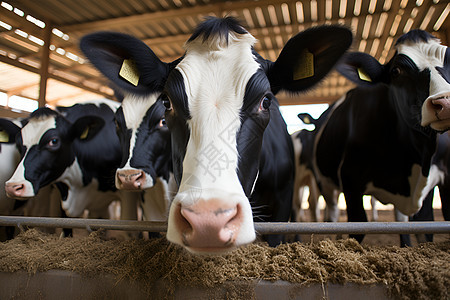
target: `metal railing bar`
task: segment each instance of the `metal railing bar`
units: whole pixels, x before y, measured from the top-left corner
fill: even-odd
[[[401,234],[450,233],[450,221],[435,222],[355,222],[319,223],[304,222],[298,223],[294,222],[290,223],[255,223],[255,230],[260,234]],[[94,219],[60,218],[37,217],[0,216],[0,226],[21,226],[59,228],[99,229],[133,231],[163,232],[167,231],[167,222],[161,222],[137,221],[120,220]]]

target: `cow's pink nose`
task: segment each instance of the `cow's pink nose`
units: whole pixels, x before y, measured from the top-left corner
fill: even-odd
[[[207,200],[209,201],[202,200],[193,205],[186,207],[179,206],[177,219],[179,228],[181,231],[183,243],[188,247],[202,251],[208,251],[221,250],[232,247],[235,243],[237,235],[239,231],[242,218],[242,213],[239,205],[228,205],[222,201],[214,199]]]
[[[25,190],[25,185],[22,183],[6,183],[5,186],[5,190],[8,197],[13,198],[19,197],[23,197]]]
[[[143,184],[143,180],[145,180],[145,175],[143,171],[135,169],[131,169],[127,170],[123,170],[117,171],[117,186],[118,189],[129,190],[136,190],[140,189]]]
[[[448,119],[450,118],[450,96],[448,95],[432,100],[431,102],[435,112],[436,116],[439,120],[443,120]]]

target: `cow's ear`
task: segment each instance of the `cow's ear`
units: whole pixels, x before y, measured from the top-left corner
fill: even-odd
[[[351,53],[347,53],[338,64],[336,68],[343,76],[359,85],[369,85],[381,82],[383,82],[383,78],[387,78],[384,74],[385,67],[378,62],[375,58],[368,54],[360,52],[353,52]]]
[[[297,115],[300,120],[305,124],[310,124],[315,125],[317,120],[313,118],[310,114],[306,113],[300,113]]]
[[[324,78],[350,46],[352,42],[352,34],[350,30],[345,27],[339,26],[320,26],[311,28],[300,33],[290,39],[282,50],[278,58],[269,69],[268,76],[274,95],[281,90],[285,90],[291,92],[298,92],[310,88]]]
[[[115,32],[97,32],[85,36],[81,39],[80,48],[92,64],[116,86],[127,93],[143,95],[146,95],[162,91],[165,82],[170,69],[170,64],[162,62],[148,46],[140,40],[132,36]]]
[[[16,135],[20,132],[21,128],[13,122],[11,120],[3,118],[0,118],[0,143],[15,143]]]
[[[70,131],[70,135],[72,139],[77,139],[83,141],[88,141],[98,134],[100,130],[104,127],[105,121],[101,117],[95,116],[84,116],[77,119],[71,126]]]

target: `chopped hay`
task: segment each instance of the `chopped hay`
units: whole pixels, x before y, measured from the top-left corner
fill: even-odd
[[[154,283],[161,279],[167,282],[169,287],[186,286],[215,287],[215,285],[234,286],[237,290],[228,290],[229,298],[249,297],[249,287],[259,280],[275,281],[280,280],[301,284],[318,283],[354,283],[367,285],[380,283],[388,285],[392,297],[404,299],[449,299],[448,290],[450,283],[450,241],[423,244],[411,248],[363,246],[352,239],[334,241],[324,240],[309,244],[295,243],[284,244],[272,249],[264,244],[252,244],[238,249],[229,254],[220,256],[197,256],[189,253],[180,247],[169,243],[164,238],[149,240],[106,240],[101,233],[95,232],[88,236],[63,239],[34,230],[28,230],[11,241],[0,243],[0,272],[12,272],[24,270],[32,274],[53,269],[67,270],[90,276],[104,273],[113,274],[119,281],[125,279],[147,283],[147,292],[151,292]],[[175,291],[170,289],[169,294]]]

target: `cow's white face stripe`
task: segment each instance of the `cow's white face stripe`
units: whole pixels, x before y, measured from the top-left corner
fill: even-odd
[[[142,123],[145,116],[150,107],[155,103],[158,98],[159,94],[155,94],[148,97],[139,97],[132,95],[127,95],[124,99],[122,103],[122,109],[127,129],[131,130],[131,135],[129,151],[128,159],[123,169],[131,168],[130,162],[136,143],[137,134],[137,130]]]
[[[56,129],[56,121],[55,117],[51,116],[52,117],[48,117],[36,119],[31,119],[27,125],[23,127],[21,132],[22,136],[23,144],[25,146],[29,149],[34,145],[39,144],[40,139],[44,134],[44,133],[50,129]]]
[[[21,130],[23,144],[27,149],[24,158],[20,162],[17,167],[14,173],[8,181],[8,183],[13,182],[28,182],[25,178],[25,173],[24,160],[30,148],[35,145],[39,144],[39,142],[44,133],[51,129],[56,128],[56,121],[55,117],[51,116],[37,119],[31,119]]]
[[[167,238],[174,243],[183,244],[181,235],[175,228],[173,215],[179,202],[184,206],[192,205],[199,200],[222,199],[231,205],[238,205],[241,209],[242,220],[239,232],[235,240],[236,246],[252,242],[255,238],[251,206],[240,182],[237,173],[238,157],[236,134],[240,127],[240,111],[242,107],[247,83],[256,72],[260,66],[255,60],[251,50],[255,40],[249,33],[242,35],[229,35],[228,45],[222,40],[207,41],[202,44],[201,37],[186,44],[187,54],[177,67],[184,79],[185,90],[188,100],[189,113],[191,117],[187,122],[190,133],[183,162],[183,172],[179,190],[170,208]]]
[[[440,45],[439,40],[431,40],[427,43],[423,42],[419,43],[415,43],[408,41],[397,46],[398,53],[406,55],[413,60],[420,71],[427,69],[430,70],[429,94],[427,99],[423,102],[421,113],[421,125],[425,126],[429,125],[436,130],[445,130],[449,128],[450,124],[450,120],[446,119],[442,120],[441,121],[437,114],[439,112],[434,109],[433,101],[440,99],[448,102],[450,98],[450,84],[435,67],[444,67],[447,46]]]
[[[430,87],[429,96],[432,97],[450,89],[450,85],[435,68],[444,66],[447,47],[440,44],[438,40],[431,40],[427,43],[423,42],[419,43],[406,42],[397,46],[398,53],[403,54],[411,58],[419,69],[421,71],[428,69],[430,70]]]
[[[236,133],[240,126],[240,112],[243,102],[246,84],[259,67],[250,49],[256,40],[250,34],[236,36],[230,35],[227,47],[224,42],[211,42],[209,49],[197,39],[187,44],[187,54],[177,67],[183,76],[191,118],[188,122],[190,135],[183,164],[183,173],[192,175],[202,180],[202,188],[207,188],[231,191],[233,193],[243,194],[243,189],[239,182],[236,171],[238,160],[238,156],[236,144]],[[185,182],[187,177],[183,176],[179,192],[183,192],[186,188]]]

